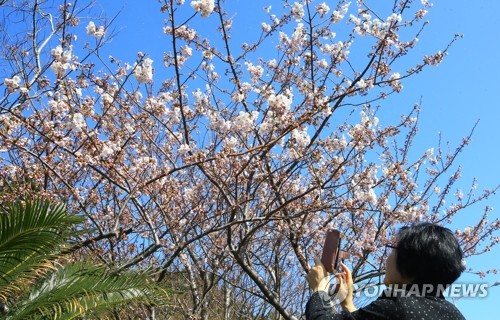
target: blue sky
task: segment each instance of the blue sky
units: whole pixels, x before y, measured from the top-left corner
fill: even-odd
[[[469,133],[475,123],[479,120],[470,144],[456,161],[463,166],[463,186],[465,190],[475,176],[479,180],[478,188],[493,188],[500,183],[500,170],[497,163],[500,153],[498,140],[500,136],[500,112],[498,96],[500,92],[500,83],[496,78],[500,73],[499,52],[500,46],[500,29],[495,25],[500,11],[500,0],[467,1],[463,0],[442,0],[434,2],[434,6],[427,17],[430,23],[420,37],[418,48],[413,54],[416,59],[425,53],[432,53],[445,47],[455,33],[464,34],[464,38],[456,42],[449,51],[448,55],[440,66],[427,69],[422,73],[405,81],[402,93],[388,101],[396,107],[401,106],[402,110],[409,110],[413,104],[422,99],[422,105],[419,135],[417,139],[417,147],[424,151],[428,148],[437,147],[439,131],[444,142],[450,141],[453,146]],[[157,50],[158,43],[166,44],[162,31],[164,16],[160,15],[158,2],[154,1],[122,1],[122,8],[106,4],[102,8],[108,16],[112,15],[123,9],[115,23],[119,34],[114,40],[110,48],[114,55],[124,60],[133,61],[138,51],[151,53],[153,60],[160,62],[163,49]],[[491,318],[500,300],[500,285],[490,289],[488,298],[463,298],[456,304],[468,319],[476,319]],[[491,215],[492,219],[499,216],[500,198],[496,195],[483,204],[477,205],[465,211],[457,222],[457,227],[479,218],[486,203],[496,209]],[[496,247],[493,251],[480,257],[468,259],[467,265],[477,269],[500,268],[500,259],[494,257],[500,255],[500,247]],[[240,0],[232,0],[233,6],[240,8],[245,21],[251,21],[251,15],[247,15],[248,2]],[[492,283],[500,280],[500,275],[487,277],[484,281],[466,274],[459,281],[485,282]],[[260,25],[260,21],[254,21],[256,30]],[[268,3],[258,0],[262,7]],[[248,25],[248,31],[252,32],[252,27]]]

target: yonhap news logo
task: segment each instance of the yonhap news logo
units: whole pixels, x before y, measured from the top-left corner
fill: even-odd
[[[354,284],[353,294],[354,298],[369,299],[373,299],[383,295],[386,297],[404,298],[405,297],[438,297],[442,296],[446,298],[458,299],[463,298],[483,298],[487,296],[490,285],[487,283],[455,283],[450,285],[416,284],[388,285],[390,286],[380,285],[364,285]],[[328,284],[325,290],[319,292],[321,299],[328,306],[340,304],[346,298],[347,290],[341,290],[335,280]]]
[[[388,297],[407,297],[414,296],[418,297],[431,296],[437,297],[442,296],[446,298],[482,298],[487,296],[489,287],[488,283],[455,283],[448,286],[443,285],[423,284],[408,284],[384,286],[367,286],[363,287],[359,286],[355,289],[355,296],[363,296],[369,298],[377,297],[382,294]]]

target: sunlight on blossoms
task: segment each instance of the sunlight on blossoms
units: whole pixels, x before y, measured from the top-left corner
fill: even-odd
[[[105,159],[109,158],[110,157],[117,151],[120,149],[115,143],[111,141],[106,141],[103,146],[100,154],[100,158]]]

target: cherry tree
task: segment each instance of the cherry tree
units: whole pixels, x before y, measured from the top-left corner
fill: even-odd
[[[280,1],[266,7],[254,3],[259,19],[253,20],[255,34],[245,36],[233,30],[238,27],[237,8],[222,0],[159,0],[166,46],[162,61],[154,61],[150,54],[157,47],[144,48],[134,61],[124,61],[120,50],[104,56],[108,40],[127,34],[114,34],[113,20],[96,14],[90,1],[9,1],[2,3],[2,29],[0,121],[1,175],[2,199],[36,196],[62,201],[87,217],[88,234],[79,238],[73,256],[90,258],[120,269],[149,265],[158,271],[156,281],[178,285],[186,293],[172,297],[174,304],[151,314],[181,314],[193,318],[248,318],[291,319],[300,317],[308,292],[303,276],[319,253],[326,228],[337,227],[345,234],[344,249],[352,254],[350,262],[356,283],[379,284],[384,273],[385,246],[402,225],[425,220],[451,226],[462,210],[490,197],[497,189],[477,191],[475,180],[464,192],[455,187],[462,170],[454,161],[469,141],[470,135],[455,147],[442,145],[420,152],[412,147],[417,132],[420,104],[411,105],[397,117],[380,118],[392,95],[404,93],[404,80],[440,63],[458,35],[437,52],[422,56],[412,54],[426,25],[424,18],[432,5],[427,1],[311,1]],[[456,231],[467,256],[480,254],[498,243],[499,219],[488,220],[489,206],[472,226]]]

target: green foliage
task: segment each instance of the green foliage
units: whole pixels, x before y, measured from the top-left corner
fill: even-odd
[[[67,254],[69,233],[83,221],[82,217],[67,214],[65,207],[61,205],[51,206],[48,202],[36,201],[29,201],[24,204],[17,202],[0,214],[0,299],[4,301],[9,308],[4,319],[72,319],[81,317],[105,319],[117,306],[144,303],[151,306],[164,304],[168,296],[168,292],[159,286],[150,282],[151,275],[147,272],[127,271],[118,274],[106,267],[93,265],[83,262],[74,263],[69,265],[58,265],[55,260]]]

